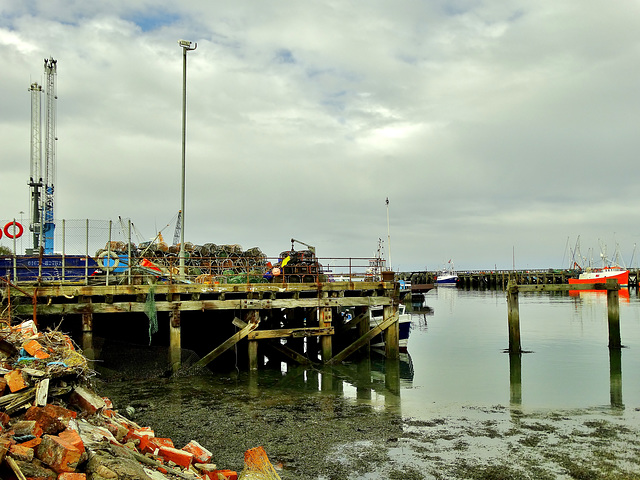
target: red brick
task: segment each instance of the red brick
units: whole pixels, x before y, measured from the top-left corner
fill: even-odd
[[[82,453],[75,447],[59,437],[51,435],[43,435],[41,444],[38,447],[36,453],[37,458],[50,467],[58,473],[69,472],[74,472],[81,457]]]
[[[237,480],[238,476],[237,472],[230,470],[225,469],[221,470],[216,470],[209,472],[204,472],[206,477],[210,480]]]
[[[28,385],[21,370],[12,370],[11,372],[4,375],[4,379],[5,379],[9,388],[12,393],[19,391],[27,387]]]
[[[70,403],[79,407],[86,412],[90,414],[94,414],[99,410],[105,407],[106,405],[103,399],[98,395],[92,391],[80,386],[76,386],[68,399]]]
[[[66,428],[71,418],[75,418],[76,413],[69,410],[63,407],[51,404],[48,404],[43,407],[33,406],[28,409],[24,418],[30,420],[35,420],[40,426],[45,434],[56,434]]]
[[[196,441],[192,440],[186,445],[181,449],[194,454],[194,462],[203,463],[208,463],[212,457],[212,453],[205,448]]]
[[[68,443],[72,445],[81,452],[84,452],[85,450],[84,444],[78,432],[72,429],[69,428],[57,435]]]
[[[29,355],[34,356],[35,356],[36,352],[39,351],[43,350],[43,347],[37,340],[33,339],[23,344],[22,347]]]
[[[86,474],[82,473],[78,473],[64,472],[57,476],[58,480],[86,480]]]
[[[143,451],[143,453],[154,453],[158,449],[163,446],[168,447],[175,448],[173,441],[169,438],[155,437],[151,437]]]
[[[19,444],[17,444],[24,447],[33,448],[37,447],[41,442],[43,440],[40,438],[35,438]]]
[[[31,462],[34,457],[34,449],[30,448],[19,445],[12,445],[9,449],[8,455],[14,459],[21,460],[27,462]]]
[[[38,359],[45,359],[50,358],[50,355],[43,350],[39,350],[35,352],[33,356]]]
[[[164,458],[165,460],[174,462],[174,463],[183,467],[187,468],[191,465],[193,458],[193,454],[182,450],[171,447],[165,446],[159,447],[159,451],[158,455]]]
[[[133,440],[138,440],[138,451],[144,452],[148,450],[149,446],[150,439],[154,437],[154,432],[147,427],[143,427],[145,428],[130,430],[125,437],[124,441],[127,442]]]

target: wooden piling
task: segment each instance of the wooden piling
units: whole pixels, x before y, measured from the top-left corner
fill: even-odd
[[[327,363],[332,357],[332,335],[321,335],[321,356],[323,363]],[[319,328],[328,328],[332,327],[332,307],[320,307],[319,324]]]
[[[169,360],[171,366],[171,370],[174,374],[180,369],[181,363],[181,327],[180,310],[175,310],[170,313],[170,325],[169,327],[170,331]]]
[[[395,316],[395,321],[384,331],[385,347],[385,354],[387,359],[397,360],[399,357],[399,331],[398,310],[396,306],[392,305],[386,305],[383,310],[383,322]]]
[[[509,282],[507,289],[508,317],[509,346],[508,350],[510,354],[519,354],[522,352],[521,347],[520,332],[519,311],[518,288],[517,284]]]
[[[607,293],[608,327],[609,333],[609,349],[620,349],[622,345],[621,344],[619,301],[619,292],[617,288],[608,288]],[[617,280],[613,279],[611,280],[607,280],[607,286],[617,286]]]

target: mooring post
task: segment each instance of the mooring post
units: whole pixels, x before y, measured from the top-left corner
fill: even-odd
[[[518,285],[511,280],[510,280],[507,286],[508,318],[509,342],[509,354],[517,354],[521,353],[520,329],[519,316]]]
[[[181,365],[181,323],[180,318],[181,314],[180,310],[177,309],[170,312],[170,336],[169,359],[172,372],[176,373],[179,369]]]
[[[95,355],[93,341],[93,316],[91,312],[82,313],[82,345],[83,353],[87,358],[91,360],[95,360]],[[91,301],[90,297],[81,296],[79,299],[81,303],[90,303]]]
[[[249,370],[254,372],[258,370],[259,366],[258,347],[258,340],[249,340],[248,343]],[[250,310],[245,315],[245,322],[248,324],[257,322],[259,320],[260,316],[259,310]]]
[[[387,359],[397,360],[399,357],[399,330],[398,305],[388,305],[384,307],[383,314],[383,322],[392,317],[395,317],[395,321],[384,331],[385,347],[385,354]]]
[[[609,331],[609,349],[621,349],[620,317],[619,314],[619,298],[618,283],[616,279],[611,279],[606,282],[608,287],[607,292],[608,325]]]
[[[321,338],[321,354],[323,363],[327,363],[332,357],[332,335],[322,335]],[[321,307],[319,314],[319,328],[330,328],[332,325],[332,307]]]

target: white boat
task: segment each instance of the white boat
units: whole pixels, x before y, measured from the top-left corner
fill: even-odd
[[[405,305],[400,304],[398,309],[399,317],[399,347],[401,351],[407,351],[408,341],[411,328],[411,314],[407,313]],[[384,306],[374,306],[369,309],[370,321],[370,327],[372,328],[383,322],[383,318]],[[371,347],[376,348],[384,348],[384,343],[383,336],[380,335],[373,340],[372,339]]]
[[[447,267],[442,269],[441,271],[437,273],[436,280],[436,284],[440,286],[453,285],[457,284],[458,277],[455,272],[453,263],[450,259]]]

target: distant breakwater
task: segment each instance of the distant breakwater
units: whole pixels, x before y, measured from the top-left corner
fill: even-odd
[[[567,284],[569,278],[577,277],[578,273],[575,269],[548,269],[510,270],[476,270],[456,271],[459,287],[474,288],[506,288],[510,278],[515,279],[516,283],[528,285],[535,284]],[[416,271],[414,272],[401,272],[396,275],[397,279],[411,282],[413,284],[434,284],[439,271]],[[629,269],[629,286],[637,287],[640,269]]]

